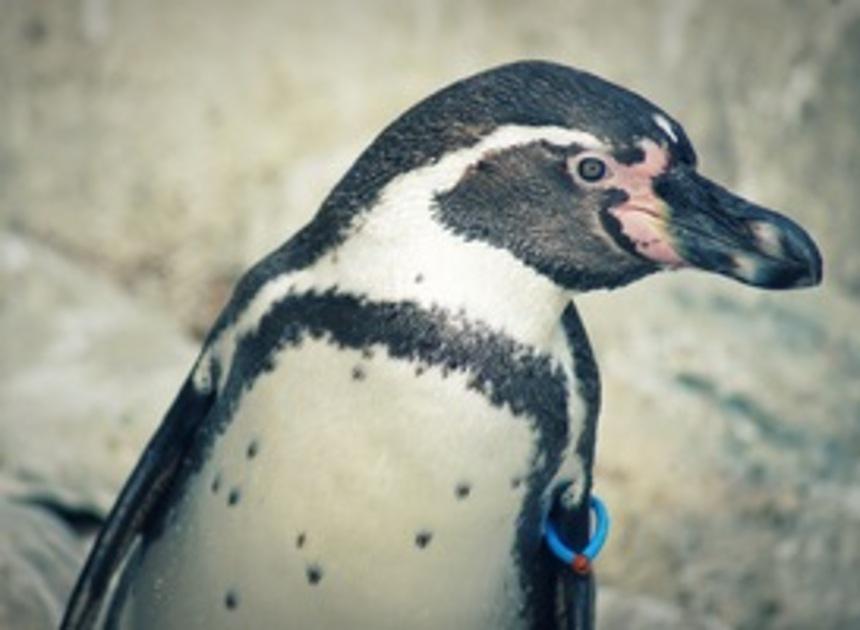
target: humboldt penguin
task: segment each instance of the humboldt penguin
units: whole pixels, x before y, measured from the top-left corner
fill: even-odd
[[[66,612],[63,628],[222,628],[525,629],[561,627],[560,570],[542,542],[541,523],[555,503],[568,513],[580,512],[590,492],[599,396],[598,369],[571,298],[587,291],[620,287],[663,269],[698,268],[766,289],[813,286],[821,280],[821,258],[810,236],[786,217],[745,200],[699,174],[694,149],[680,124],[650,101],[591,74],[553,63],[527,60],[499,67],[455,83],[414,106],[381,132],[329,194],[311,222],[246,273],[212,329],[193,368],[122,491],[89,556]]]

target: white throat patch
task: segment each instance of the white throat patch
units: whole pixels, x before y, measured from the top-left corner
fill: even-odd
[[[431,212],[436,196],[453,188],[467,171],[489,153],[539,141],[565,146],[575,143],[591,150],[603,146],[592,134],[560,127],[502,126],[474,145],[449,153],[436,162],[398,176],[383,188],[375,204],[356,215],[346,239],[308,267],[278,276],[264,285],[232,326],[224,330],[208,351],[216,354],[223,368],[222,379],[226,376],[237,340],[254,330],[273,305],[290,294],[335,289],[378,301],[412,301],[426,308],[443,307],[452,312],[461,313],[540,351],[548,352],[552,344],[553,323],[557,323],[570,295],[505,250],[480,241],[466,241],[435,220]],[[207,370],[205,366],[194,375],[199,387]]]

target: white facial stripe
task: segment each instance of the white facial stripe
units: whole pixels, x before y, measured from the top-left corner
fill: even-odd
[[[661,114],[655,113],[653,117],[654,122],[661,128],[673,143],[678,143],[678,138],[669,120]]]
[[[551,342],[546,333],[557,322],[569,296],[506,250],[478,241],[465,241],[432,218],[431,210],[436,196],[454,187],[465,172],[489,153],[543,140],[563,147],[574,143],[593,150],[603,144],[592,134],[560,127],[501,126],[477,144],[449,154],[435,163],[401,175],[384,187],[375,206],[358,215],[345,242],[307,268],[276,277],[264,285],[235,323],[209,349],[219,354],[225,379],[237,340],[254,330],[273,305],[291,292],[301,293],[312,289],[321,292],[334,288],[382,301],[413,301],[424,307],[440,306],[455,311],[463,310],[470,319],[481,321],[523,343],[545,352]],[[200,387],[208,362],[201,361],[203,369],[196,372],[195,383]]]
[[[448,154],[436,163],[405,173],[394,180],[384,189],[383,196],[403,195],[404,191],[409,195],[416,194],[416,188],[436,194],[452,189],[468,168],[477,164],[490,153],[536,142],[543,141],[559,146],[567,146],[577,144],[587,149],[597,149],[605,146],[594,136],[586,132],[554,126],[533,127],[512,125],[500,127],[475,145]]]

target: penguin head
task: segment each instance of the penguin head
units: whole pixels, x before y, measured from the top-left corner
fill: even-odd
[[[458,82],[416,105],[381,134],[342,183],[368,191],[367,178],[383,183],[401,174],[426,169],[433,218],[458,237],[508,250],[518,259],[563,288],[578,291],[621,286],[658,270],[692,267],[721,274],[758,287],[777,289],[816,285],[821,279],[821,256],[809,235],[790,219],[745,200],[697,173],[695,152],[683,128],[662,110],[634,93],[584,72],[552,63],[531,61],[506,65]]]

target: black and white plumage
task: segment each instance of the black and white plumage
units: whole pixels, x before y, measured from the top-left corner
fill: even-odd
[[[695,154],[680,125],[643,98],[586,73],[542,61],[506,65],[455,84],[423,101],[383,131],[334,189],[310,224],[247,273],[209,335],[197,363],[120,496],[79,580],[63,627],[107,627],[468,628],[557,628],[558,572],[541,544],[540,523],[558,483],[571,481],[561,505],[576,513],[589,492],[599,396],[598,372],[571,297],[580,291],[621,286],[663,268],[695,266],[768,288],[806,287],[821,280],[821,259],[811,239],[795,223],[729,193],[695,173]]]

